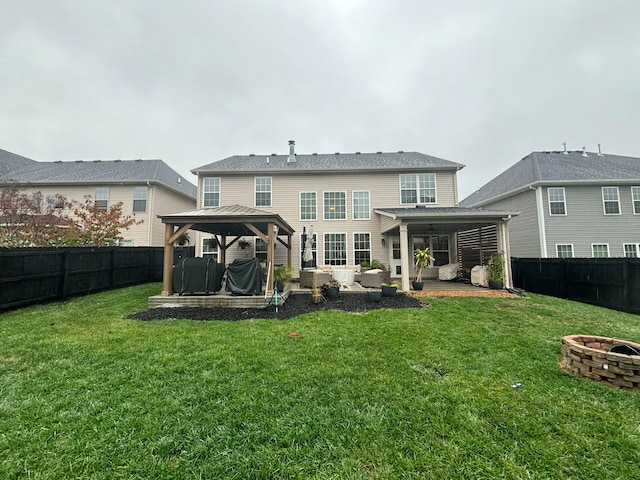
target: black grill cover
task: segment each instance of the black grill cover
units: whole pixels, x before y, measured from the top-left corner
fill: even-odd
[[[188,257],[181,260],[174,266],[173,275],[173,290],[180,295],[187,293],[203,293],[208,294],[214,292],[220,291],[222,287],[222,278],[224,274],[225,268],[223,264],[216,263],[213,258],[198,258]]]
[[[237,295],[259,295],[262,291],[262,271],[259,258],[252,258],[250,259],[235,259],[227,268],[226,290]]]

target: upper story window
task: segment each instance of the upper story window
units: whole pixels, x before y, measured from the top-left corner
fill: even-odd
[[[352,191],[352,202],[353,220],[370,220],[370,191]]]
[[[324,192],[323,211],[323,216],[324,220],[346,220],[346,192]]]
[[[573,245],[571,244],[557,244],[556,247],[556,253],[558,258],[573,258],[574,254],[573,253]]]
[[[147,208],[148,187],[144,186],[145,187],[134,187],[133,196],[133,212],[146,212]]]
[[[620,214],[620,210],[619,197],[618,187],[602,187],[602,195],[605,215],[616,215]]]
[[[203,178],[203,207],[220,207],[220,178]]]
[[[272,203],[272,181],[271,177],[255,177],[255,207],[262,206],[270,207]]]
[[[624,244],[623,247],[624,253],[624,257],[631,258],[636,258],[640,257],[640,244]]]
[[[550,215],[566,215],[565,195],[565,191],[564,187],[551,187],[546,191],[548,191],[549,209]]]
[[[609,256],[609,245],[607,244],[592,244],[592,256],[595,258],[608,258]]]
[[[634,214],[640,214],[640,186],[633,186],[635,187],[631,187],[633,210]]]
[[[419,204],[436,203],[436,181],[435,174],[431,173],[425,173],[423,174],[401,174],[400,177],[401,204]]]
[[[316,192],[300,192],[300,220],[317,220],[317,207]]]
[[[94,203],[97,209],[101,211],[107,211],[109,202],[109,187],[96,187],[95,190]]]

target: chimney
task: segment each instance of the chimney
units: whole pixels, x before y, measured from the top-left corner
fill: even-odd
[[[295,151],[295,141],[293,140],[289,140],[289,155],[287,161],[287,163],[294,163],[296,162]]]
[[[588,157],[588,155],[586,151],[586,147],[583,146],[582,148],[583,150],[582,156],[584,157]]]
[[[602,156],[600,157],[604,156],[604,155],[601,150],[601,144],[598,144],[598,156]]]

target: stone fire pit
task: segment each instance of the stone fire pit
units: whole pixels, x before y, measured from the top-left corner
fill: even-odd
[[[562,338],[563,368],[570,372],[602,382],[613,387],[629,390],[640,391],[640,355],[632,355],[610,352],[611,347],[622,345],[627,345],[640,350],[640,344],[622,340],[604,337],[580,335],[570,335]]]

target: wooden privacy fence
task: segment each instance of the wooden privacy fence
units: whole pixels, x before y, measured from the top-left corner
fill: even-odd
[[[163,247],[80,247],[76,248],[38,248],[0,249],[0,310],[55,300],[60,300],[73,296],[84,295],[100,291],[162,280],[163,254]],[[179,253],[192,256],[188,248]]]
[[[512,258],[512,266],[514,286],[532,292],[572,300],[636,314],[640,314],[640,258],[569,258],[565,259],[551,258]]]

